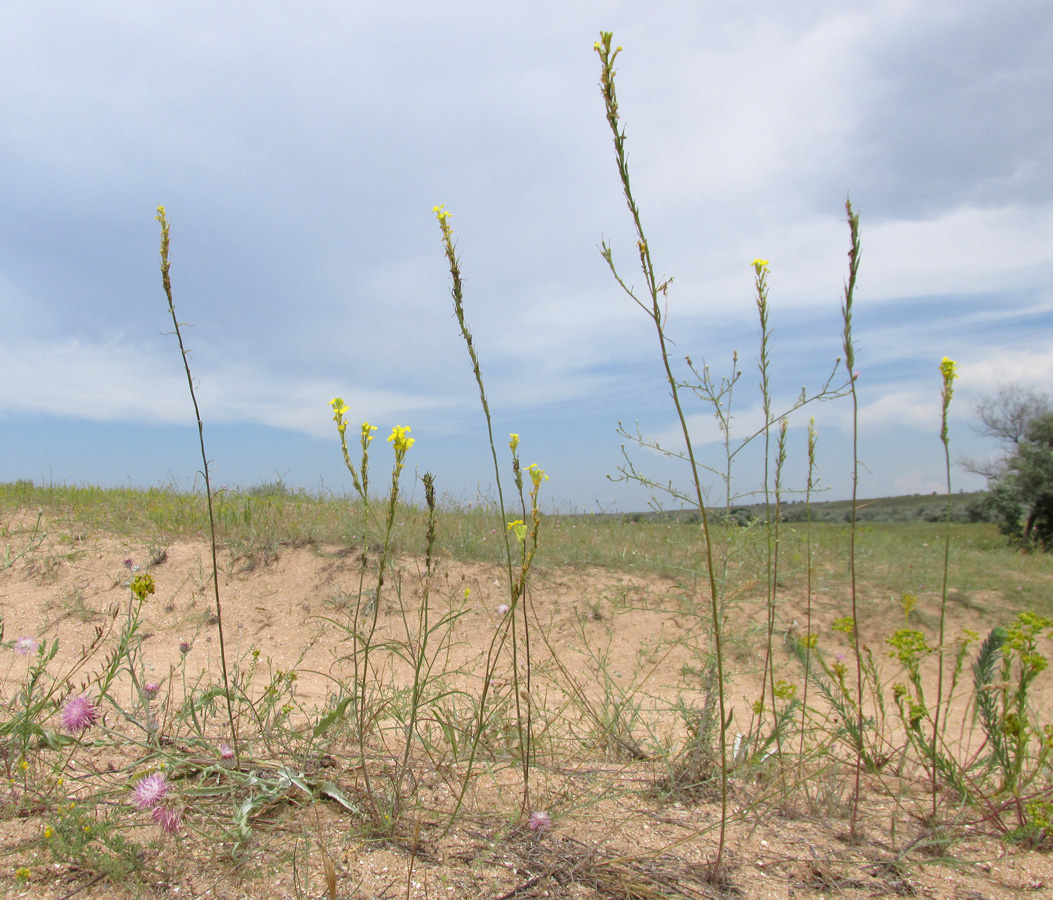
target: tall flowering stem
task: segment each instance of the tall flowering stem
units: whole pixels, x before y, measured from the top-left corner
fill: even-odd
[[[849,550],[852,631],[856,678],[855,776],[850,824],[850,839],[855,843],[857,834],[863,759],[863,677],[862,654],[858,623],[856,561],[856,545],[858,514],[859,453],[858,438],[858,414],[857,373],[855,369],[854,344],[852,336],[852,318],[854,295],[861,253],[859,234],[859,218],[848,199],[845,207],[850,230],[849,277],[844,287],[843,316],[843,345],[852,403],[852,495]]]
[[[515,520],[524,528],[522,535],[517,529],[516,537],[519,544],[521,565],[518,575],[514,572],[512,533],[511,526],[501,529],[504,541],[506,574],[510,597],[510,614],[505,619],[507,625],[497,630],[489,645],[475,730],[469,753],[466,775],[447,828],[451,827],[466,795],[473,766],[485,726],[486,704],[498,659],[510,633],[512,641],[513,667],[512,678],[516,697],[517,727],[523,771],[522,813],[526,813],[529,806],[531,752],[529,698],[525,715],[520,702],[516,621],[517,610],[525,592],[526,576],[533,550],[528,556],[524,543],[525,535],[524,519]],[[452,214],[442,205],[432,207],[441,231],[443,246],[451,276],[451,293],[455,315],[468,351],[486,422],[488,438],[493,462],[501,522],[508,522],[492,420],[479,360],[464,311],[462,278],[450,221]],[[519,436],[512,433],[509,445],[512,452],[514,478],[522,501],[522,474],[517,453]],[[524,624],[527,637],[527,664],[529,668],[529,628]],[[533,546],[536,546],[537,530],[533,534]]]
[[[690,469],[695,500],[701,519],[709,584],[709,599],[716,665],[720,725],[718,729],[720,746],[721,810],[717,853],[713,863],[713,875],[721,878],[728,813],[727,715],[724,680],[721,612],[708,513],[687,421],[679,396],[679,382],[673,373],[669,357],[669,343],[665,333],[665,315],[660,297],[664,298],[672,279],[657,280],[639,211],[632,192],[625,149],[626,134],[621,126],[615,87],[615,61],[622,48],[613,46],[613,33],[601,31],[601,38],[593,45],[601,61],[601,86],[607,119],[613,135],[618,173],[622,184],[623,194],[632,217],[637,237],[637,248],[646,291],[644,298],[640,299],[618,274],[613,261],[613,251],[605,241],[602,245],[602,254],[616,280],[627,294],[653,321],[667,380],[685,444]]]
[[[158,205],[156,218],[161,227],[161,240],[160,247],[162,282],[182,359],[197,423],[208,511],[214,594],[219,641],[222,675],[230,728],[234,746],[236,765],[240,767],[239,748],[225,649],[222,609],[219,590],[217,545],[213,498],[210,481],[209,465],[203,435],[203,423],[195,391],[194,382],[188,362],[188,352],[182,339],[181,326],[175,313],[170,273],[170,229],[164,206]]]
[[[942,379],[941,396],[941,423],[940,438],[944,448],[946,479],[947,502],[941,600],[939,623],[937,700],[933,723],[932,754],[932,817],[934,826],[937,813],[937,747],[941,717],[944,685],[944,661],[945,615],[948,596],[952,503],[951,463],[950,459],[948,417],[950,406],[954,391],[954,382],[957,377],[956,362],[944,356],[940,365]]]

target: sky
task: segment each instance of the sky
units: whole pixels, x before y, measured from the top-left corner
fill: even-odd
[[[464,307],[480,358],[505,484],[509,479],[508,433],[519,433],[521,461],[544,467],[546,509],[612,511],[680,504],[618,473],[628,460],[644,480],[687,490],[687,466],[627,437],[682,448],[652,322],[619,287],[599,252],[606,240],[626,284],[643,284],[599,89],[598,33],[611,30],[618,45],[617,86],[633,184],[655,266],[671,283],[666,325],[676,377],[691,381],[686,356],[720,382],[739,359],[732,403],[731,449],[764,425],[759,386],[760,337],[751,260],[769,260],[770,376],[776,414],[828,380],[844,385],[841,306],[847,269],[846,197],[860,215],[863,250],[854,313],[861,497],[946,490],[940,423],[940,359],[954,358],[960,371],[950,415],[953,491],[985,486],[959,462],[999,451],[975,432],[974,403],[1006,383],[1044,390],[1053,380],[1053,31],[1047,0],[688,2],[323,2],[38,3],[0,7],[0,481],[191,488],[201,482],[197,427],[159,276],[157,203],[165,204],[172,230],[172,283],[197,389],[214,486],[245,487],[270,482],[340,494],[351,490],[328,401],[343,397],[354,432],[364,419],[377,426],[372,467],[389,467],[391,428],[413,428],[406,476],[430,472],[451,504],[493,497],[495,478],[479,395],[453,312],[435,205],[449,209],[464,279]],[[852,492],[852,403],[844,398],[809,405],[789,417],[782,485],[789,497],[807,481],[807,424],[815,417],[817,499],[842,499]],[[684,407],[701,464],[724,471],[726,450],[711,404],[687,389]],[[732,493],[762,489],[766,457],[763,436],[735,454]],[[725,502],[722,478],[704,472],[711,502]]]

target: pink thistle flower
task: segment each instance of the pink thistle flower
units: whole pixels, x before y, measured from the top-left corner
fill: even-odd
[[[169,792],[170,786],[163,773],[156,772],[145,776],[138,781],[134,787],[132,801],[140,810],[154,809],[164,796]]]
[[[152,810],[151,814],[154,821],[166,834],[173,834],[180,828],[181,822],[181,812],[177,809],[173,807],[164,805],[157,805]]]
[[[89,697],[79,696],[70,699],[66,704],[61,715],[62,724],[66,731],[72,734],[79,734],[95,724],[98,713],[96,705]]]
[[[123,565],[126,569],[132,570],[134,566],[134,562],[132,558],[128,558],[123,561]]]
[[[510,608],[507,604],[500,604],[497,609],[497,613],[501,616],[505,616],[509,612]]]
[[[179,645],[179,652],[184,656],[189,653],[192,648],[192,643],[186,640],[182,640]]]
[[[36,651],[38,645],[36,640],[30,636],[22,636],[16,640],[13,646],[14,651],[20,655],[24,656]]]
[[[233,747],[224,741],[219,747],[221,759],[225,761],[229,761],[233,759],[235,755]]]
[[[148,699],[153,699],[158,693],[160,689],[160,684],[151,682],[144,685],[143,691]]]
[[[551,829],[553,824],[550,816],[548,812],[542,810],[531,813],[527,825],[530,830],[537,832],[545,832]]]

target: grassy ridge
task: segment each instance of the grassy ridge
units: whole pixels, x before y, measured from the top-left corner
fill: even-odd
[[[96,530],[159,546],[178,539],[194,539],[208,528],[204,496],[168,488],[132,489],[83,486],[38,486],[26,481],[0,483],[0,541],[17,529],[28,528],[35,513],[42,510],[50,530],[76,534]],[[704,565],[699,553],[698,526],[688,510],[664,513],[618,514],[549,513],[544,519],[538,566],[595,566],[623,572],[661,572],[687,584],[702,576]],[[348,497],[320,496],[273,483],[246,490],[220,492],[216,505],[219,537],[234,553],[275,552],[289,546],[356,546],[363,541],[354,524],[361,521],[360,503]],[[889,519],[866,522],[858,539],[869,583],[885,593],[922,593],[938,585],[944,527],[917,514],[937,505],[929,495],[865,500],[866,508],[883,512]],[[991,595],[1046,613],[1053,612],[1053,601],[1043,586],[1045,577],[1053,576],[1053,561],[1045,555],[1024,555],[1008,547],[993,525],[955,523],[952,527],[952,563],[958,596]],[[499,514],[492,506],[447,504],[441,516],[436,545],[439,554],[452,559],[498,563],[502,555]],[[844,587],[844,555],[849,531],[843,517],[846,501],[831,501],[813,506],[813,565],[823,569],[825,589],[836,591]],[[763,536],[759,522],[752,526],[717,526],[723,540],[738,544],[730,576],[752,581],[760,572]],[[803,527],[797,522],[782,531],[783,579],[789,588],[801,587],[805,574]],[[399,508],[398,552],[416,554],[424,547],[427,511],[405,504]],[[963,493],[954,498],[964,506],[984,495]]]

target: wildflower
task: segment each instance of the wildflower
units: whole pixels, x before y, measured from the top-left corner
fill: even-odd
[[[131,583],[130,587],[131,591],[141,602],[145,600],[147,596],[155,593],[155,586],[153,578],[149,573],[137,575]]]
[[[505,604],[498,605],[497,612],[501,617],[507,615],[510,610],[509,605]]]
[[[186,640],[182,640],[179,645],[179,652],[184,656],[189,653],[192,647],[192,643]]]
[[[769,260],[757,258],[751,264],[758,276],[761,274],[762,270],[769,266]]]
[[[173,834],[179,829],[181,822],[181,814],[179,810],[170,806],[162,805],[158,805],[153,808],[151,815],[154,821],[166,834]]]
[[[233,759],[235,755],[233,748],[229,743],[222,742],[219,749],[222,760],[227,761]]]
[[[510,433],[510,439],[509,446],[513,453],[517,451],[520,441],[519,435],[516,433]]]
[[[44,839],[49,839],[53,836],[53,831],[49,825],[45,825],[43,832]]]
[[[842,632],[848,635],[852,635],[855,630],[855,622],[851,616],[844,616],[835,619],[831,626],[832,630]]]
[[[951,386],[953,382],[957,377],[956,366],[955,361],[943,356],[940,366],[942,376],[948,392],[952,390]]]
[[[548,475],[536,463],[532,463],[527,468],[535,488],[539,487],[543,480],[548,480]]]
[[[35,639],[30,636],[22,636],[16,640],[13,646],[14,651],[20,655],[27,655],[35,651],[38,645]]]
[[[32,874],[30,868],[23,866],[16,869],[16,879],[21,882],[29,880]]]
[[[404,455],[410,448],[415,443],[415,439],[406,437],[411,430],[411,428],[404,426],[397,426],[392,429],[392,432],[388,439],[393,445],[397,455]]]
[[[141,810],[153,809],[169,791],[170,785],[163,773],[156,772],[145,776],[138,781],[133,790],[132,802]]]
[[[95,724],[98,713],[96,705],[90,698],[83,696],[71,698],[66,704],[62,713],[62,725],[70,734],[79,734]]]
[[[372,432],[376,431],[377,427],[372,425],[366,421],[362,423],[361,430],[361,441],[364,448],[366,446],[372,441],[373,437]]]
[[[144,685],[143,689],[147,699],[153,699],[158,693],[160,689],[160,684],[151,682]]]
[[[527,824],[529,829],[536,832],[545,832],[551,829],[553,824],[550,815],[546,810],[532,812]]]
[[[126,568],[130,570],[134,569],[134,562],[132,558],[127,558],[123,561],[122,565]]]

